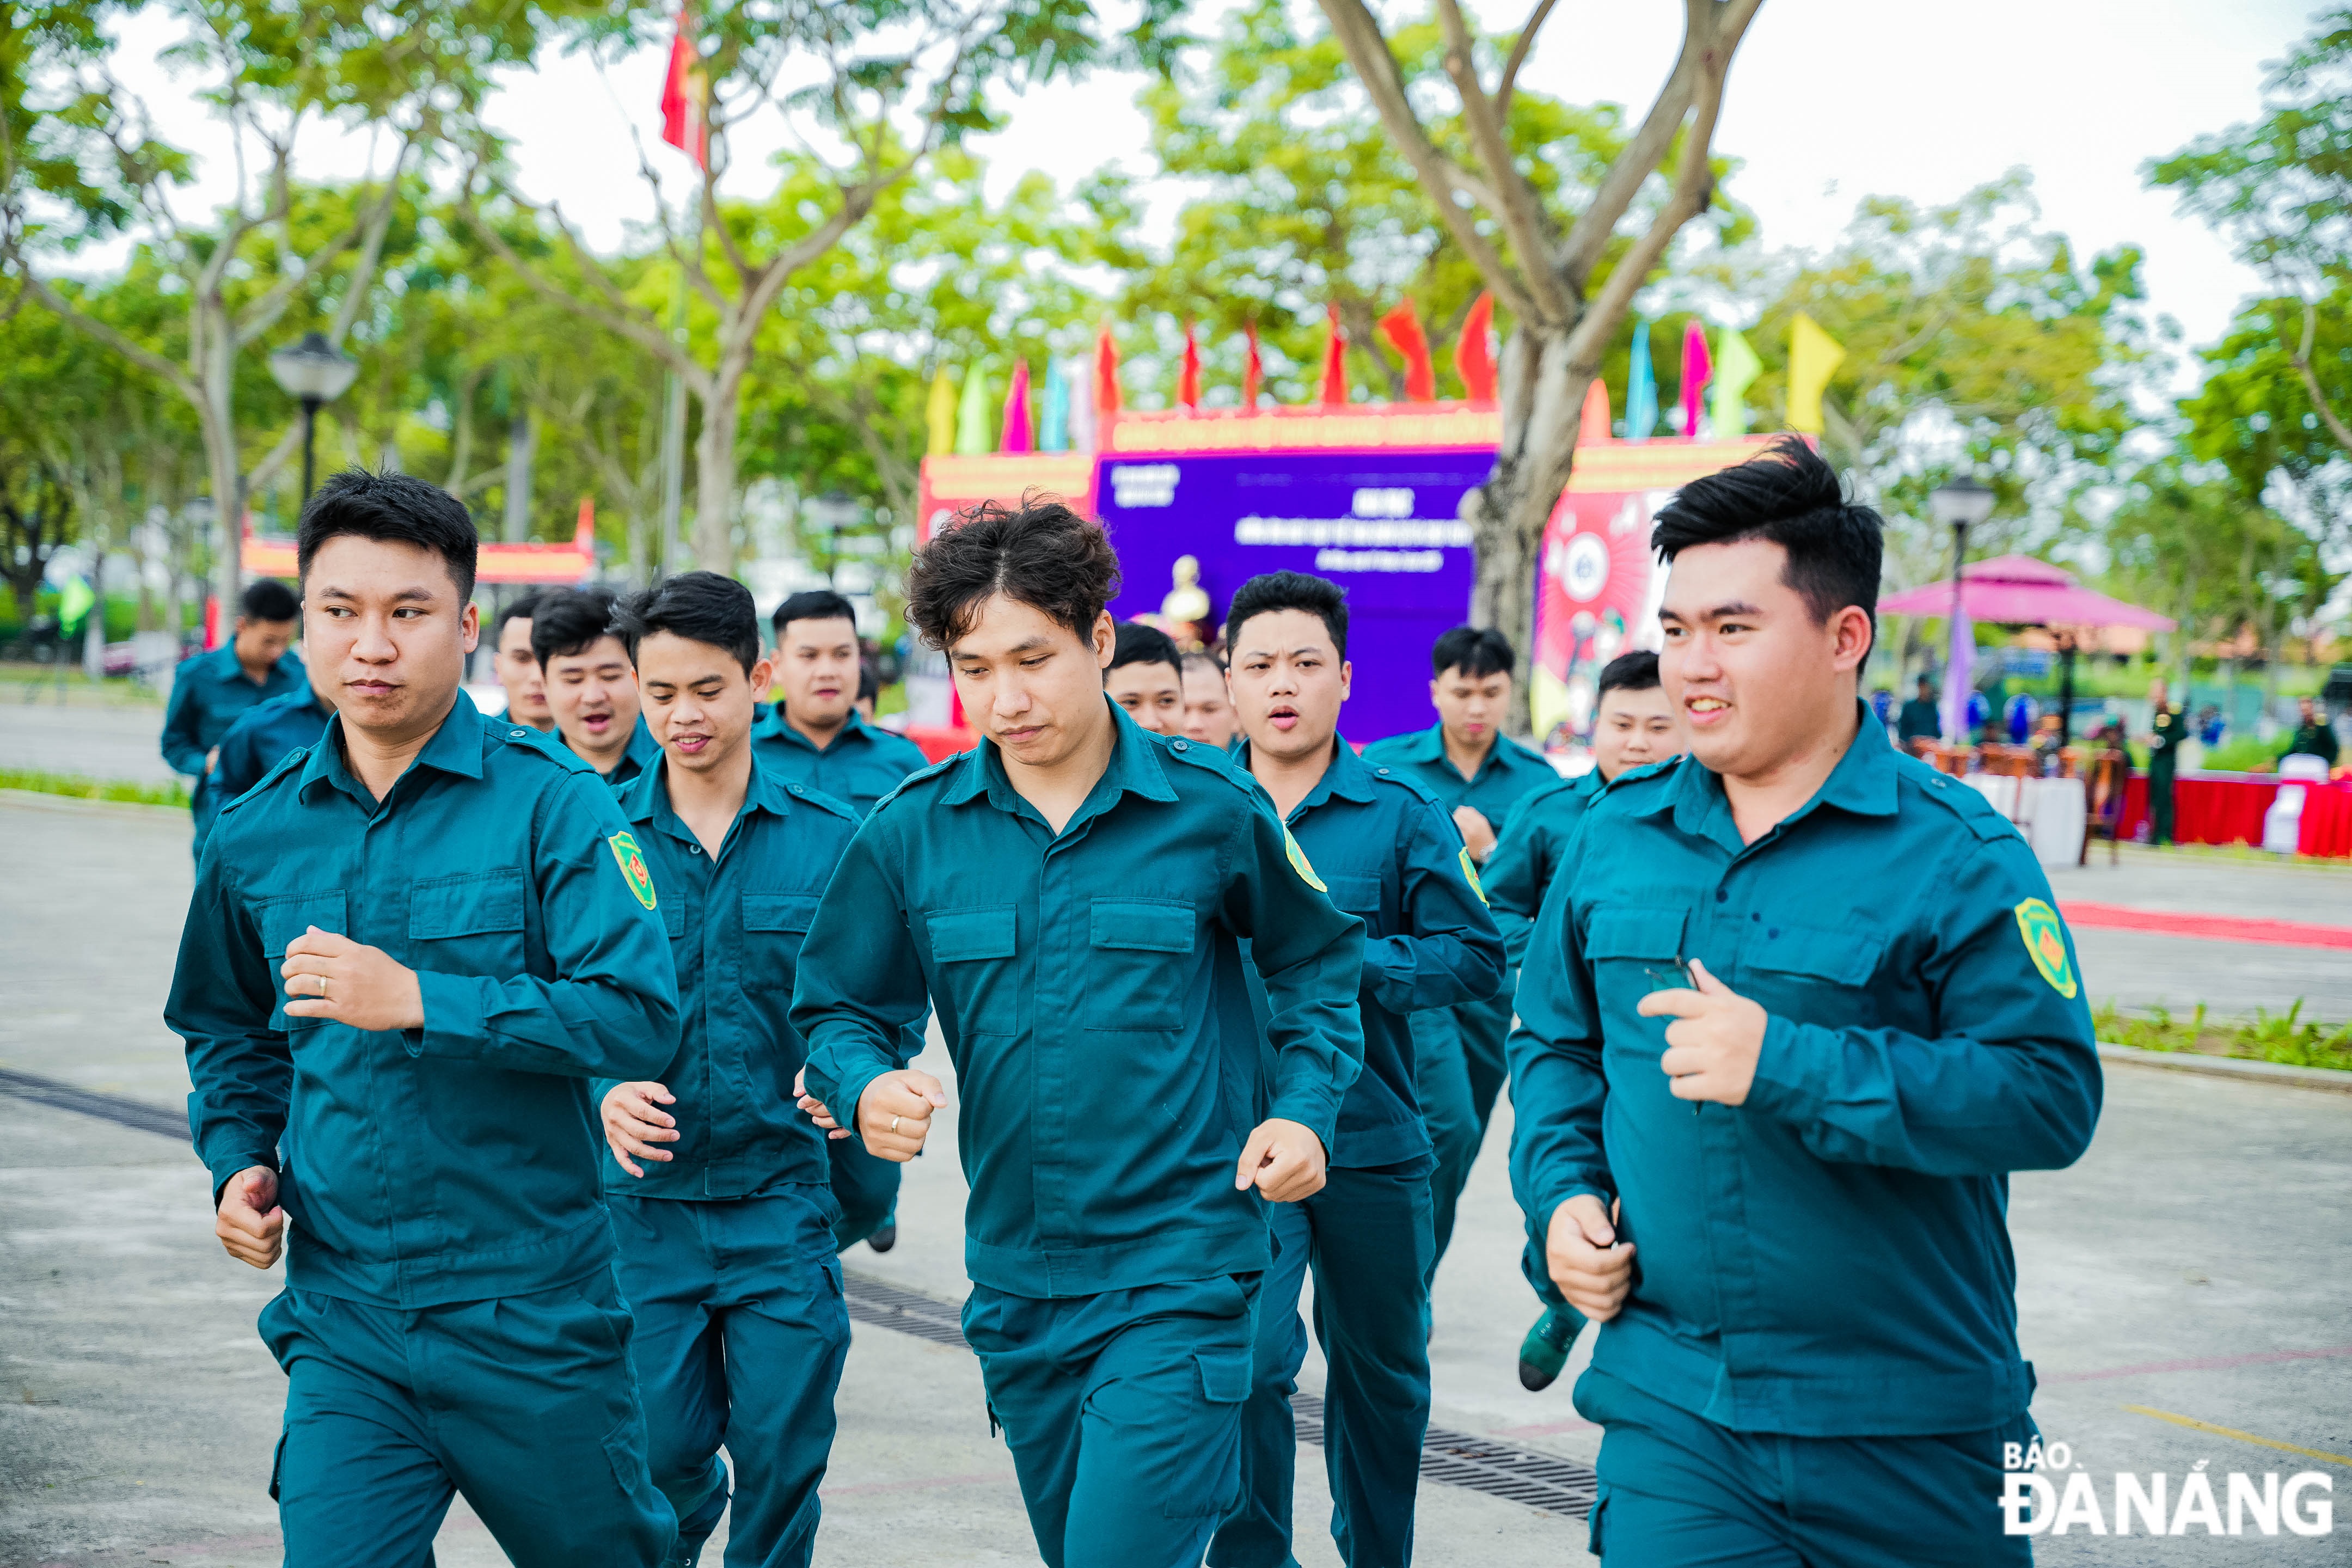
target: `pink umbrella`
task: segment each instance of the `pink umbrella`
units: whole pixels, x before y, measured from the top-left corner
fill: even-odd
[[[1961,605],[1972,621],[2015,625],[2073,627],[2121,626],[2168,632],[2177,625],[2168,617],[2078,585],[2074,576],[2059,567],[2024,556],[2009,555],[1966,564],[1962,572]],[[1954,604],[1953,584],[1948,579],[1882,597],[1877,607],[1882,614],[1948,616]]]
[[[2021,555],[2007,555],[1963,566],[1958,600],[1961,613],[1974,622],[2072,628],[2120,626],[2169,631],[2177,625],[2168,617],[2080,586],[2071,574],[2048,563]],[[1950,617],[1955,606],[1954,584],[1948,580],[1881,597],[1877,606],[1880,613]],[[2063,732],[2071,737],[2074,638],[2062,642],[2061,710]]]

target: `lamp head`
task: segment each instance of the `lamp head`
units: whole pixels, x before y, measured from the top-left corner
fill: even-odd
[[[1937,521],[1947,525],[1970,527],[1984,521],[1993,509],[1996,500],[1996,491],[1971,477],[1963,475],[1937,489],[1928,496],[1931,511]]]
[[[296,344],[271,353],[268,362],[271,374],[282,389],[298,399],[329,402],[342,395],[356,376],[357,363],[329,343],[322,334],[311,331]]]

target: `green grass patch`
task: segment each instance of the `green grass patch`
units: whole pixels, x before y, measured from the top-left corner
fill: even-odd
[[[2096,1037],[2107,1043],[2157,1051],[2181,1051],[2290,1066],[2352,1071],[2352,1023],[2334,1026],[2302,1019],[2303,1000],[2299,999],[2282,1016],[2258,1008],[2252,1019],[2231,1023],[2214,1022],[2202,1004],[2184,1021],[2158,1005],[2141,1014],[2126,1015],[2111,1000],[2095,1012]]]
[[[150,784],[129,781],[103,780],[26,769],[0,768],[0,789],[14,789],[82,799],[187,808],[191,795],[184,783]]]

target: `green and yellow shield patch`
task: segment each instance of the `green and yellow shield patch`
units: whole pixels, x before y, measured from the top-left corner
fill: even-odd
[[[1483,890],[1483,886],[1476,872],[1475,864],[1467,849],[1465,846],[1458,851],[1459,864],[1466,881],[1484,904],[1488,901]]]
[[[1328,886],[1318,879],[1304,852],[1286,826],[1284,831],[1286,852],[1290,864],[1305,882],[1318,892],[1328,893]]]
[[[2078,994],[2078,984],[2068,956],[2061,918],[2048,903],[2039,899],[2029,899],[2015,906],[2015,917],[2028,954],[2042,977],[2063,996],[2071,1000]]]
[[[656,893],[647,867],[639,847],[629,833],[624,831],[611,836],[608,842],[623,877],[630,890],[646,910],[656,910]]]

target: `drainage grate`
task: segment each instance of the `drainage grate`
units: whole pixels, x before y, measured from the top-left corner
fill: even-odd
[[[23,1072],[0,1068],[0,1090],[54,1108],[79,1112],[135,1129],[185,1141],[191,1136],[184,1110],[84,1089]]]
[[[1595,1500],[1597,1481],[1591,1468],[1561,1458],[1434,1426],[1425,1434],[1420,1471],[1427,1479],[1479,1492],[1544,1511],[1583,1519]],[[956,1305],[887,1285],[869,1276],[844,1271],[846,1303],[851,1318],[955,1348],[968,1348],[959,1328],[960,1310]],[[1292,1396],[1297,1438],[1320,1447],[1325,1440],[1325,1406],[1320,1397],[1302,1393]]]
[[[857,1321],[905,1333],[954,1349],[970,1349],[960,1329],[960,1306],[895,1287],[868,1276],[844,1270],[845,1303],[849,1316]]]

